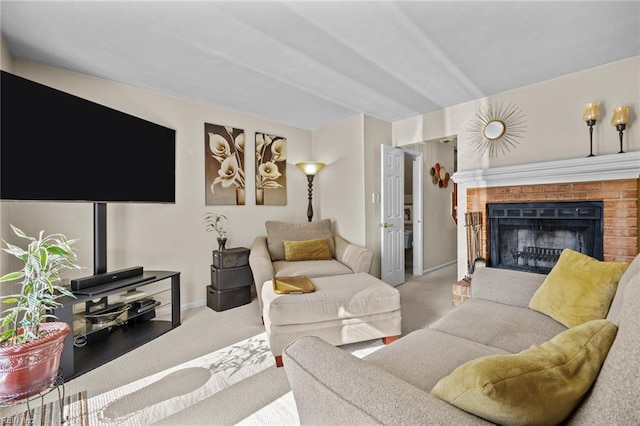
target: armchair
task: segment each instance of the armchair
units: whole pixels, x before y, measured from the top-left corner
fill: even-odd
[[[263,304],[261,294],[264,283],[271,280],[274,276],[296,276],[305,275],[311,277],[318,277],[351,274],[362,272],[369,273],[373,259],[373,251],[349,242],[339,235],[331,231],[331,219],[324,219],[312,222],[296,223],[269,221],[265,223],[267,234],[256,237],[250,251],[249,262],[255,282],[260,312],[262,312]],[[332,258],[328,260],[309,260],[289,261],[285,260],[284,241],[302,241],[314,239],[326,239],[331,251]]]

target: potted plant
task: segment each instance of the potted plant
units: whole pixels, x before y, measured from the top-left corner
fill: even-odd
[[[71,292],[60,285],[61,272],[67,269],[81,269],[76,263],[76,256],[74,246],[76,240],[69,240],[62,234],[45,235],[42,230],[37,238],[31,237],[16,227],[10,226],[16,235],[29,241],[27,249],[5,242],[6,248],[2,249],[23,262],[23,268],[0,277],[0,282],[19,281],[20,293],[1,297],[3,303],[13,305],[3,311],[0,319],[0,402],[8,402],[20,400],[36,394],[45,389],[56,379],[65,338],[70,331],[69,323],[48,321],[56,318],[51,313],[52,309],[61,304],[55,300],[65,295],[75,297]]]
[[[205,226],[205,230],[209,232],[216,232],[218,236],[217,240],[219,248],[219,251],[224,251],[227,239],[227,233],[223,226],[223,221],[228,219],[225,215],[219,215],[215,213],[206,213],[204,221]]]

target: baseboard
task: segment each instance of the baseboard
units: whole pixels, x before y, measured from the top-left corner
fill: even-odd
[[[438,270],[449,266],[455,264],[457,264],[457,259],[450,261],[433,267],[423,270],[423,274],[427,274]]]

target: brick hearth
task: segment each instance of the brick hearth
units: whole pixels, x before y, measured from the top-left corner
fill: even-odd
[[[638,179],[623,179],[598,182],[586,182],[558,184],[524,185],[482,188],[467,188],[467,211],[480,211],[483,215],[483,225],[481,235],[483,257],[487,258],[488,249],[487,240],[486,204],[496,202],[564,201],[595,200],[604,202],[604,261],[614,261],[631,262],[640,249],[640,239],[638,234],[639,222],[638,208],[639,188]]]

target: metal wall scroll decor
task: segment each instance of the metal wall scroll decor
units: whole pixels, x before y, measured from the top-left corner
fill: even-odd
[[[468,128],[468,132],[470,135],[470,143],[478,154],[482,155],[488,151],[491,158],[505,154],[518,145],[526,130],[526,124],[525,115],[520,108],[512,104],[493,104],[481,109],[475,116]]]
[[[438,162],[430,170],[430,175],[432,179],[432,183],[440,188],[447,188],[450,180],[450,175],[448,171],[442,166]]]

